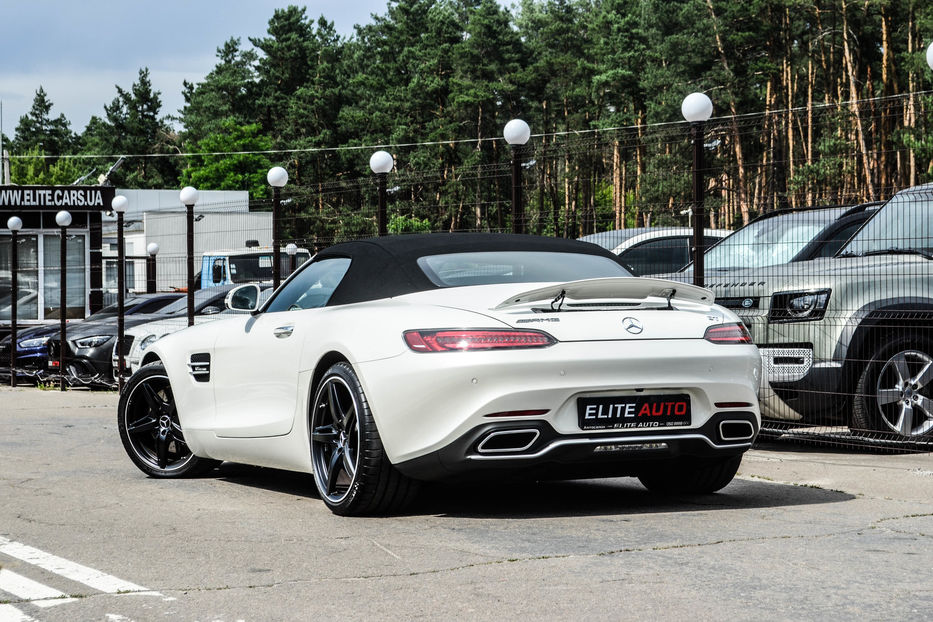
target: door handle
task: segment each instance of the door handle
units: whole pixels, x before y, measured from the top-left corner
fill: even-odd
[[[282,326],[274,329],[273,333],[276,338],[282,339],[290,337],[292,334],[295,326]]]

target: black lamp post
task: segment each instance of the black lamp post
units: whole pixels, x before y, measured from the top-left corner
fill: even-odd
[[[67,228],[72,222],[71,214],[67,211],[63,210],[57,213],[55,219],[56,223],[60,228],[60,325],[59,329],[60,333],[59,358],[60,390],[65,392],[65,369],[66,327],[67,303],[66,296],[67,292],[66,285],[67,268],[66,251]]]
[[[281,281],[281,272],[280,243],[281,237],[279,220],[281,188],[285,186],[288,181],[288,172],[282,167],[272,167],[267,174],[267,180],[269,184],[273,189],[273,214],[272,218],[273,256],[273,288],[277,290]]]
[[[194,187],[186,186],[180,191],[180,200],[186,209],[186,259],[187,281],[187,312],[188,326],[194,325],[194,292],[195,288],[194,277],[194,207],[198,199],[198,191]]]
[[[703,177],[704,171],[703,152],[704,124],[710,117],[712,113],[712,103],[709,97],[702,93],[692,93],[685,98],[682,103],[682,115],[689,122],[693,149],[693,280],[695,285],[704,287],[705,278],[704,255],[705,251],[704,238],[705,215]]]
[[[376,174],[377,178],[378,194],[377,227],[379,236],[385,236],[388,234],[387,227],[387,174],[394,168],[394,160],[391,154],[385,151],[380,150],[373,153],[369,162],[371,170]]]
[[[123,227],[124,229],[124,216],[128,202],[127,197],[118,195],[112,201],[111,206],[117,217],[117,234],[118,256],[117,268],[118,332],[117,339],[118,361],[118,391],[122,393],[124,382],[124,357],[123,344],[125,329],[125,245]]]
[[[159,251],[159,247],[158,243],[153,242],[147,245],[146,274],[146,289],[147,293],[155,293],[157,289],[156,260],[156,256]]]
[[[7,226],[11,233],[11,331],[10,354],[10,381],[11,387],[17,387],[16,370],[16,362],[18,327],[18,282],[18,233],[22,227],[22,220],[16,216],[8,218]]]
[[[512,233],[524,233],[524,215],[522,203],[521,168],[521,148],[530,139],[530,129],[527,123],[520,119],[513,119],[506,124],[503,131],[505,140],[511,147],[511,166],[512,188],[511,196],[512,210]]]

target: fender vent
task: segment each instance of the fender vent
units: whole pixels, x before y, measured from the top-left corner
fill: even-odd
[[[206,353],[196,353],[191,355],[189,364],[189,372],[197,382],[209,382],[210,378],[210,354]]]

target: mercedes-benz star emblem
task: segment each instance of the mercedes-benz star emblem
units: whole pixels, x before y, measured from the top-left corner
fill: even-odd
[[[622,324],[626,331],[632,334],[639,334],[643,331],[643,327],[640,321],[632,317],[626,317],[622,319]]]

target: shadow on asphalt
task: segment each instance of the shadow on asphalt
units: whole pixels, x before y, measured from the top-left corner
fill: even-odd
[[[649,492],[634,478],[610,478],[612,479],[509,483],[489,482],[484,484],[454,485],[425,484],[414,502],[402,515],[428,515],[469,518],[505,518],[522,519],[619,514],[636,514],[770,508],[845,502],[854,499],[854,495],[838,491],[757,480],[736,479],[720,492],[709,495],[661,495]],[[312,475],[224,462],[214,474],[215,478],[237,485],[253,487],[285,494],[319,499]]]
[[[814,452],[853,455],[861,454],[866,455],[886,454],[890,455],[927,454],[933,452],[933,445],[928,437],[921,442],[909,442],[902,440],[892,440],[888,437],[873,438],[859,437],[846,433],[829,434],[831,433],[801,432],[786,432],[781,436],[758,441],[753,445],[754,449],[803,453]]]

